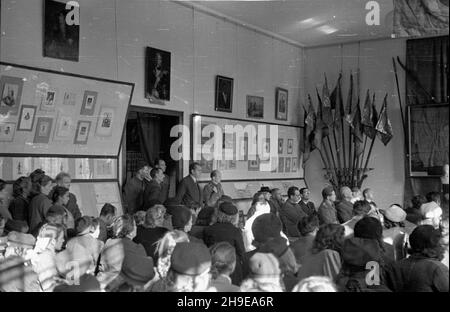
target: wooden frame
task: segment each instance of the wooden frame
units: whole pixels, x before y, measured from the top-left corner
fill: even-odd
[[[288,111],[288,91],[287,89],[279,88],[280,87],[276,88],[276,93],[275,100],[276,98],[276,103],[275,108],[276,106],[275,115],[275,119],[287,121]]]
[[[216,77],[215,88],[215,111],[227,112],[232,113],[233,95],[233,88],[234,80],[235,79],[217,75]]]
[[[264,99],[263,97],[247,95],[246,98],[246,106],[247,118],[251,118],[262,119],[264,118]]]

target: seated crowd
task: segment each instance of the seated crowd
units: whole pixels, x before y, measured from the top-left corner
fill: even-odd
[[[225,195],[221,183],[221,173],[215,169],[211,174],[211,181],[201,190],[197,182],[201,171],[200,165],[194,162],[189,168],[190,174],[182,180],[175,198],[169,198],[162,185],[165,180],[164,171],[157,166],[150,171],[147,166],[142,166],[134,179],[125,188],[124,198],[126,213],[122,214],[112,204],[105,204],[97,216],[83,216],[74,194],[70,193],[70,175],[61,172],[54,180],[38,169],[28,177],[21,177],[13,183],[12,199],[6,198],[6,183],[0,179],[0,277],[0,292],[67,292],[88,291],[127,292],[131,291],[148,292],[402,292],[449,292],[448,247],[448,213],[441,208],[439,192],[415,196],[406,210],[398,204],[378,208],[372,189],[359,190],[345,187],[339,190],[339,201],[332,186],[322,189],[322,202],[316,206],[310,199],[310,189],[290,186],[285,200],[280,190],[263,187],[256,193],[244,218],[230,197]]]

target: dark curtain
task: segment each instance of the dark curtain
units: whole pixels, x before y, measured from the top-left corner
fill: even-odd
[[[439,103],[448,103],[448,59],[449,41],[447,36],[420,39],[411,39],[407,41],[406,62],[406,66],[409,72],[406,79],[406,105],[410,106],[419,105],[429,105]],[[406,162],[405,166],[407,175],[405,186],[405,202],[409,202],[413,195],[420,194],[424,195],[430,191],[440,191],[440,179],[431,177],[419,177],[409,178],[409,160],[405,158]],[[415,153],[433,154],[431,150],[424,150],[431,148],[429,144],[418,144],[414,146],[415,148]],[[442,122],[448,124],[448,116],[434,116],[433,122]],[[448,144],[448,133],[443,137],[439,137],[439,142]]]
[[[150,116],[150,117],[145,114],[141,113],[137,113],[137,126],[141,152],[143,155],[146,162],[152,166],[154,165],[154,160],[158,158],[161,145],[161,119],[157,117]]]

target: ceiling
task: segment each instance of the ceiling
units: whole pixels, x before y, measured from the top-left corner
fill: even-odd
[[[379,3],[380,11],[380,25],[370,26],[366,24],[366,15],[371,11],[364,7],[370,1],[360,0],[296,0],[236,1],[232,0],[226,1],[205,0],[201,1],[187,1],[198,9],[204,9],[212,14],[217,13],[221,16],[229,17],[236,22],[267,32],[278,37],[282,37],[293,43],[303,46],[314,46],[391,37],[393,21],[393,0],[383,0],[371,1]]]

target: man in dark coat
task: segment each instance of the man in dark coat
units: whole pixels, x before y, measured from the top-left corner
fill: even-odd
[[[151,207],[150,203],[157,200],[161,203],[164,202],[162,190],[162,184],[164,177],[162,169],[157,168],[153,168],[150,173],[152,179],[145,187],[144,193],[143,195],[144,197],[142,210],[147,210]]]
[[[204,186],[203,191],[203,199],[205,207],[215,207],[218,201],[224,194],[224,192],[221,183],[221,172],[218,170],[213,170],[210,175],[211,179],[209,183]]]
[[[288,189],[288,200],[284,204],[280,212],[280,218],[286,228],[286,235],[289,237],[299,237],[300,235],[297,226],[298,222],[303,218],[307,216],[297,203],[300,198],[300,193],[298,187],[293,186]]]
[[[178,187],[176,198],[177,202],[186,206],[194,212],[197,212],[202,206],[202,193],[198,181],[200,177],[202,168],[199,163],[193,162],[189,167],[189,175],[184,178],[180,183]]]
[[[164,176],[163,180],[161,184],[161,197],[160,199],[161,203],[165,203],[169,196],[170,184],[170,180],[169,176],[165,173],[167,168],[166,163],[163,159],[156,159],[154,168],[158,168],[162,170]]]
[[[124,200],[127,207],[125,212],[129,214],[134,214],[136,211],[141,210],[144,204],[144,191],[147,183],[146,176],[149,178],[149,174],[150,169],[148,165],[144,163],[140,163],[137,171],[134,177],[127,181],[123,189],[124,195]]]
[[[83,215],[82,214],[77,204],[77,200],[75,195],[73,193],[69,193],[69,200],[65,206],[70,213],[71,213],[74,219],[75,220],[81,217]],[[70,189],[71,180],[71,176],[68,173],[62,172],[56,176],[55,181],[58,187],[59,186],[64,187],[68,189]],[[50,199],[52,196],[53,190],[49,195]]]
[[[353,216],[353,205],[351,201],[352,197],[352,193],[350,188],[345,186],[343,187],[342,187],[340,191],[342,200],[337,203],[336,208],[338,221],[342,224],[350,220]]]
[[[334,189],[331,187],[327,187],[323,189],[322,193],[323,201],[319,207],[318,212],[319,219],[320,223],[320,225],[324,224],[328,224],[332,223],[337,224],[338,222],[337,217],[337,213],[335,208],[334,203],[336,200],[336,195]]]
[[[310,201],[310,192],[308,188],[302,188],[300,189],[301,201],[300,199],[299,205],[304,212],[309,216],[317,213],[316,210],[314,203]]]

